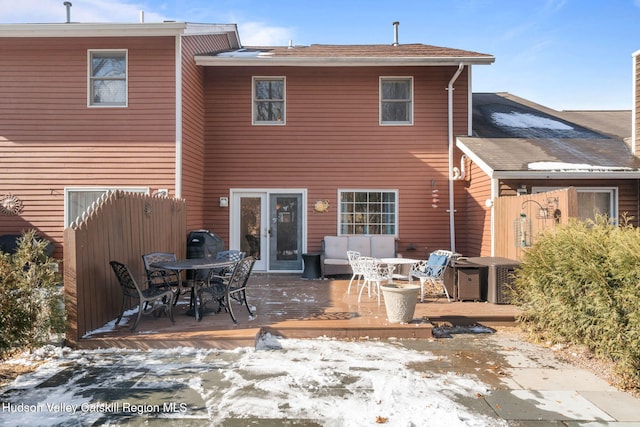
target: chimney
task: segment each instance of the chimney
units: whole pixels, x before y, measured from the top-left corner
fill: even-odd
[[[398,28],[400,23],[399,21],[395,21],[394,23],[393,21],[394,31],[394,39],[393,46],[397,46],[399,45],[398,36]]]
[[[71,22],[71,18],[70,9],[72,5],[72,3],[68,1],[66,1],[63,3],[66,8],[66,23],[70,23]]]

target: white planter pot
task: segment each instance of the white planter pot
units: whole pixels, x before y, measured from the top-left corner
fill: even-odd
[[[389,323],[407,323],[412,320],[421,286],[409,284],[395,284],[380,285],[382,291],[388,319]]]

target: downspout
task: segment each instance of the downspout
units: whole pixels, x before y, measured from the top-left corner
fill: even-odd
[[[175,115],[175,185],[175,198],[182,198],[182,160],[183,156],[182,135],[182,52],[181,35],[177,35],[175,43],[176,45],[175,49],[176,53],[175,61],[176,77],[175,86],[176,84]]]
[[[448,94],[448,131],[449,135],[448,150],[448,167],[449,189],[449,206],[450,238],[450,248],[452,252],[456,252],[455,245],[455,223],[454,190],[454,180],[455,182],[453,161],[454,151],[454,141],[453,118],[453,86],[455,82],[464,69],[464,63],[460,63],[457,70],[450,80],[447,88]]]

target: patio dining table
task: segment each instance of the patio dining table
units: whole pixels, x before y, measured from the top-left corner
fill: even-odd
[[[191,271],[208,270],[234,266],[236,261],[225,259],[199,258],[192,258],[188,259],[183,259],[172,261],[166,261],[153,263],[152,267],[160,269],[172,270],[177,272],[180,282],[180,289],[184,286],[181,273],[183,271]],[[198,293],[199,289],[207,279],[198,279],[197,273],[194,279],[189,281],[190,283],[188,286],[192,288],[192,295],[194,295],[194,313],[196,320],[200,320],[200,314],[199,305],[202,303],[198,301]]]
[[[409,258],[397,257],[392,258],[382,258],[378,261],[389,266],[389,279],[388,283],[392,284],[394,278],[406,280],[410,283],[412,283],[412,279],[411,270],[415,264],[419,262],[419,260]],[[394,273],[396,267],[401,265],[409,265],[409,271],[407,275],[403,275],[398,273]]]

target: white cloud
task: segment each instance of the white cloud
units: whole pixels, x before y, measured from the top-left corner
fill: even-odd
[[[0,0],[0,22],[5,23],[62,23],[66,21],[66,8],[61,0],[24,0],[20,1],[10,0]],[[85,0],[81,2],[73,1],[70,13],[72,22],[119,22],[128,23],[139,22],[140,11],[145,8],[138,4],[106,0]],[[160,22],[168,18],[156,13],[149,13],[145,11],[145,22]]]
[[[246,46],[281,46],[288,45],[289,41],[293,39],[293,29],[283,27],[269,26],[260,22],[241,22],[237,24],[242,44]]]

